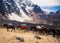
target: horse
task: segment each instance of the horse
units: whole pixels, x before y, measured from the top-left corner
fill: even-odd
[[[15,32],[15,27],[13,23],[7,23],[2,26],[8,29],[6,30],[9,31],[9,29],[13,29],[10,31],[13,31],[14,30]]]
[[[60,36],[60,27],[52,25],[49,25],[48,28],[48,34],[54,36],[52,37],[56,37],[59,38]]]
[[[42,33],[44,36],[44,34],[48,35],[48,28],[44,26],[44,27],[41,28]]]
[[[42,33],[42,29],[40,25],[39,27],[37,24],[36,28],[36,32],[41,33]]]
[[[34,33],[37,32],[35,33],[41,32],[41,27],[39,26],[30,26],[30,30]]]
[[[34,33],[35,31],[37,34],[36,27],[36,26],[30,26],[30,30]]]
[[[60,28],[57,28],[55,29],[57,38],[59,38],[60,36]]]
[[[54,38],[56,34],[55,26],[52,25],[47,27],[50,28],[48,30],[48,34],[53,35]]]
[[[20,30],[19,31],[21,30],[22,32],[24,29],[24,32],[30,31],[28,30],[28,26],[26,24],[22,24],[16,27]]]
[[[38,25],[36,26],[31,26],[31,31],[32,29],[33,33],[35,32],[40,34],[44,34],[42,35],[46,34],[46,36],[48,32],[48,28],[47,27],[43,27]]]

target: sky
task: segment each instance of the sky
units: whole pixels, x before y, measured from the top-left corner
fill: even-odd
[[[60,0],[30,0],[35,4],[37,4],[41,6],[53,6],[60,5]]]
[[[31,0],[32,2],[32,3],[36,4],[42,8],[42,9],[46,11],[51,12],[51,11],[54,12],[58,10],[60,10],[60,0]]]
[[[60,10],[60,6],[44,6],[46,7],[41,7],[44,11],[51,12],[55,12],[59,10]]]

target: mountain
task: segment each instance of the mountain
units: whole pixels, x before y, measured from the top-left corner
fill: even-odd
[[[6,20],[15,20],[20,22],[39,23],[41,22],[43,23],[46,20],[46,15],[43,10],[40,8],[41,7],[33,3],[30,0],[0,0],[0,19],[6,19]],[[43,20],[41,21],[41,20]],[[43,21],[43,22],[42,21]]]
[[[60,10],[59,10],[55,12],[50,12],[47,16],[47,22],[48,24],[52,24],[58,26],[60,26]]]

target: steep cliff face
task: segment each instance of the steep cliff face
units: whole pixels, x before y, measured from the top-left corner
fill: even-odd
[[[1,18],[5,19],[3,18],[10,20],[15,20],[21,22],[25,22],[36,23],[40,23],[42,18],[42,20],[45,20],[46,17],[44,13],[40,7],[41,6],[36,5],[33,3],[31,2],[33,1],[27,0],[0,0],[0,7],[1,5],[0,9],[0,13],[2,17]],[[42,16],[42,14],[43,14],[43,15]]]

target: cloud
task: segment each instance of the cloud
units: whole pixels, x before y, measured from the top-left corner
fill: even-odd
[[[36,4],[40,6],[53,6],[60,5],[60,0],[30,0],[35,4]]]
[[[44,11],[48,12],[48,13],[52,11],[53,10],[45,9],[41,9]]]

